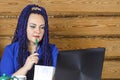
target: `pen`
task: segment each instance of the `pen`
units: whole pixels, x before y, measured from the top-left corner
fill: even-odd
[[[34,53],[38,52],[37,51],[38,45],[38,39],[36,38],[35,42],[36,48]]]

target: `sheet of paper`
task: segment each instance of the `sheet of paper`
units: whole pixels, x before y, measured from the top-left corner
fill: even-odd
[[[55,72],[55,67],[50,66],[36,65],[35,64],[35,68],[34,72],[35,70],[34,75],[34,80],[52,80]]]

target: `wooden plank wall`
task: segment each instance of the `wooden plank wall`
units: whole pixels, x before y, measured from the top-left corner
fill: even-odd
[[[105,47],[106,49],[104,66],[103,67],[102,80],[120,80],[120,0],[40,0],[42,1],[36,0],[0,0],[0,58],[1,56],[5,46],[10,43],[16,26],[18,17],[22,9],[28,4],[33,3],[37,3],[37,4],[45,7],[48,13],[49,17],[50,37],[50,41],[51,43],[55,43],[59,49],[60,50],[66,50],[81,49],[88,48]]]

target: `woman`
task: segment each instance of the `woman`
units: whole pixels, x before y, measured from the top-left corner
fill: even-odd
[[[33,79],[34,71],[34,64],[50,66],[56,66],[56,62],[57,58],[58,50],[55,45],[49,44],[48,26],[48,18],[46,12],[44,8],[34,4],[32,4],[27,6],[26,6],[21,13],[21,15],[19,17],[18,22],[14,35],[12,42],[10,45],[6,46],[1,60],[1,74],[5,73],[6,75],[11,76],[21,75],[25,75],[27,76],[27,80],[31,80]],[[35,44],[37,40],[38,44]]]

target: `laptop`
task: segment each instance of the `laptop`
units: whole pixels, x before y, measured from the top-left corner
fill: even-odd
[[[60,51],[58,55],[56,68],[55,75],[55,80],[101,80],[102,71],[104,59],[105,52],[105,48],[91,48],[87,49],[73,50]]]

